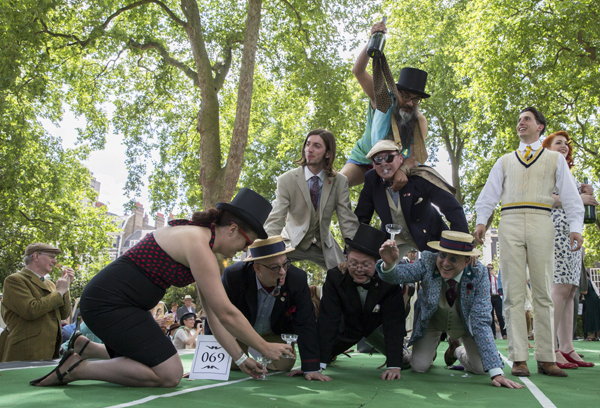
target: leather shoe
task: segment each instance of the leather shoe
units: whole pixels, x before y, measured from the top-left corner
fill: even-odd
[[[528,369],[526,361],[515,361],[512,368],[511,373],[513,375],[522,377],[525,376],[530,376],[530,372]]]
[[[538,362],[537,365],[539,374],[544,374],[549,376],[562,377],[566,377],[569,375],[557,366],[555,362]]]
[[[594,363],[577,360],[573,359],[571,356],[572,353],[574,353],[574,350],[569,353],[565,353],[561,351],[560,352],[566,360],[581,367],[593,367]]]
[[[456,340],[449,338],[448,337],[449,346],[444,355],[444,360],[446,365],[448,366],[452,366],[457,359],[455,356],[455,349],[462,345],[461,344],[460,340]]]

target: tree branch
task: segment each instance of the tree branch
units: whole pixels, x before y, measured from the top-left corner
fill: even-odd
[[[592,61],[596,61],[596,55],[597,49],[596,47],[592,47],[590,42],[584,40],[583,37],[583,30],[580,29],[577,34],[577,40],[580,45],[582,45],[585,50],[588,54],[588,56]]]
[[[305,35],[306,39],[308,45],[310,45],[310,41],[309,37],[308,32],[309,31],[304,28],[303,27],[303,22],[300,13],[293,7],[291,3],[290,3],[286,0],[280,0],[284,3],[290,8],[293,10],[296,15],[297,19],[298,19],[299,25],[298,31],[302,31]]]
[[[31,218],[26,215],[22,210],[18,210],[21,215],[26,219],[31,222],[42,222],[48,224],[53,224],[53,222],[35,218]]]
[[[99,31],[103,31],[107,28],[111,21],[126,11],[148,4],[155,4],[162,8],[166,13],[174,22],[186,29],[187,23],[176,16],[173,11],[168,8],[165,4],[158,0],[140,0],[119,9],[112,14],[99,26],[94,27],[89,37],[85,40],[81,40],[76,36],[72,34],[66,34],[51,32],[44,21],[40,19],[43,27],[42,33],[43,32],[52,36],[62,38],[74,40],[73,43],[68,44],[68,46],[75,45],[79,45],[82,47],[86,47],[95,36],[94,34]]]
[[[232,60],[232,48],[228,45],[224,50],[225,57],[223,61],[215,63],[212,69],[215,73],[214,84],[215,91],[218,93],[221,89],[229,72]]]
[[[129,47],[141,50],[156,49],[166,63],[183,71],[185,75],[191,79],[196,87],[199,87],[199,81],[197,73],[183,63],[170,56],[169,52],[167,51],[165,47],[157,42],[153,41],[148,42],[144,44],[139,43],[132,39],[130,39],[127,44]]]

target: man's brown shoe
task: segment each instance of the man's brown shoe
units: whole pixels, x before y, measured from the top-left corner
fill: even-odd
[[[448,337],[449,346],[444,355],[445,364],[448,366],[452,366],[457,359],[455,356],[455,349],[462,345],[461,344],[460,340],[456,340],[449,338]]]
[[[562,377],[566,377],[569,375],[565,371],[561,369],[553,362],[538,362],[537,365],[539,374],[545,374],[549,376]]]
[[[526,361],[515,361],[513,364],[512,371],[511,369],[511,374],[517,376],[530,376],[530,373],[528,369]]]

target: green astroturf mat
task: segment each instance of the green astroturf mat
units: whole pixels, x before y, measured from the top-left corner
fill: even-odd
[[[124,407],[133,406],[143,408],[172,406],[231,407],[249,407],[272,408],[309,406],[320,407],[392,407],[407,406],[430,407],[513,407],[580,407],[597,406],[600,399],[600,343],[579,341],[574,344],[577,351],[584,355],[586,360],[599,364],[595,367],[568,370],[568,378],[552,378],[537,373],[532,349],[528,365],[532,374],[529,378],[528,388],[518,390],[498,389],[491,386],[489,376],[465,375],[464,371],[449,370],[444,367],[443,354],[447,347],[446,343],[440,344],[436,361],[427,373],[420,374],[404,369],[400,380],[384,381],[380,379],[382,371],[376,368],[385,361],[382,355],[357,354],[349,358],[339,358],[335,365],[324,372],[334,380],[330,382],[307,381],[301,377],[288,378],[283,373],[270,375],[268,381],[256,381],[239,372],[232,372],[228,382],[201,380],[184,380],[175,388],[168,389],[146,388],[131,388],[94,381],[79,381],[62,387],[40,388],[30,386],[28,382],[49,372],[54,366],[16,369],[6,369],[7,364],[0,364],[0,407]],[[181,356],[186,371],[190,368],[193,356],[189,354]],[[506,357],[506,341],[496,340],[498,350]],[[506,376],[518,382],[518,378],[510,375],[510,367],[505,365]]]

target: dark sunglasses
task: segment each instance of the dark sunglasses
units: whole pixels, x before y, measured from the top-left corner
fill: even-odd
[[[444,252],[439,252],[438,254],[441,259],[444,260],[447,258],[451,263],[455,263],[464,258],[463,256],[448,256],[448,254]]]
[[[398,154],[399,153],[386,153],[372,158],[372,161],[377,165],[381,165],[384,161],[387,163],[392,163],[394,159]]]

